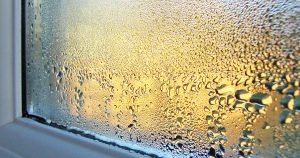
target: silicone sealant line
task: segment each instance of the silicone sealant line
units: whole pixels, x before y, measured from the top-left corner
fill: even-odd
[[[67,127],[56,123],[39,116],[28,114],[25,117],[33,120],[40,123],[56,128],[60,129],[64,131],[70,132],[74,134],[79,135],[83,137],[98,141],[99,142],[126,150],[134,152],[145,156],[149,156],[153,158],[170,158],[174,157],[169,154],[163,152],[156,149],[143,147],[135,144],[123,142],[124,141],[117,140],[103,136],[100,135],[89,131],[86,131],[76,127]]]

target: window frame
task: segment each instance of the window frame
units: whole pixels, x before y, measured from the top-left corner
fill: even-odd
[[[37,122],[42,122],[40,119],[32,115],[28,115],[26,108],[26,84],[25,77],[26,69],[25,56],[25,18],[25,0],[13,0],[9,1],[0,1],[0,16],[1,24],[0,33],[2,37],[0,41],[1,50],[0,67],[0,74],[7,74],[0,77],[0,93],[2,96],[0,99],[0,157],[15,158],[27,157],[36,158],[42,157],[46,158],[55,157],[105,157],[109,158],[116,157],[122,157],[126,158],[135,157],[140,158],[150,156],[143,153],[132,152],[132,150],[120,148],[113,144],[108,144],[83,137],[81,137],[73,133],[72,133]],[[29,118],[35,118],[35,121]]]

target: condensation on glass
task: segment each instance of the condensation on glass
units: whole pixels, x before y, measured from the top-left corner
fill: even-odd
[[[176,157],[300,157],[300,90],[299,86],[300,78],[300,1],[287,0],[267,1],[237,0],[233,1],[211,0],[96,0],[26,0],[26,59],[27,109],[30,114],[41,116],[54,122],[69,127],[74,127],[93,132],[102,136],[148,148],[152,148]]]

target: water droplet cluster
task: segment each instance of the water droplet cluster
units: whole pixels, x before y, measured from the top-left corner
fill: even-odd
[[[300,146],[299,128],[300,114],[300,30],[299,1],[252,1],[248,0],[226,1],[215,0],[211,1],[185,0],[179,1],[169,0],[159,1],[123,0],[109,1],[80,0],[76,1],[66,0],[56,1],[26,0],[26,79],[28,104],[33,106],[33,114],[42,116],[54,122],[67,126],[76,127],[109,137],[142,146],[158,149],[175,157],[298,157]]]

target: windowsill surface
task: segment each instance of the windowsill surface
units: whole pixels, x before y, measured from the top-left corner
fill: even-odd
[[[52,157],[61,158],[65,158],[69,157],[76,158],[116,158],[120,157],[125,158],[137,158],[146,157],[146,156],[135,153],[125,150],[109,145],[86,138],[58,129],[41,124],[29,119],[25,118],[18,118],[15,122],[5,125],[0,128],[0,152],[5,154],[3,156],[10,158],[17,158],[21,157],[28,158],[48,158]]]

